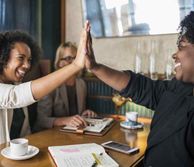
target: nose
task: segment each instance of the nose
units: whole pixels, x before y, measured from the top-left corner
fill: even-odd
[[[25,61],[23,64],[23,66],[26,70],[30,69],[31,65],[29,62],[30,61]]]

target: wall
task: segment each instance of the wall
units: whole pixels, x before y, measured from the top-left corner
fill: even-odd
[[[158,44],[157,51],[157,69],[159,73],[164,73],[165,63],[165,59],[167,56],[167,52],[168,52],[166,48],[171,48],[171,52],[176,52],[176,46],[177,34],[170,34],[168,35],[143,36],[135,37],[109,38],[93,39],[93,44],[96,57],[97,61],[117,69],[134,69],[134,59],[136,51],[136,45],[139,40],[142,44],[142,52],[143,66],[143,70],[146,74],[148,70],[148,57],[151,40],[156,40]],[[77,43],[79,42],[79,38],[83,24],[82,17],[82,4],[81,0],[66,0],[66,41],[70,40]]]
[[[60,35],[61,37],[60,31],[61,33],[60,24],[60,17],[61,13],[60,8],[60,0],[54,0],[56,1],[50,0],[42,0],[42,21],[41,29],[42,39],[42,45],[44,58],[49,58],[47,59],[53,60],[54,59],[56,50],[60,43]]]

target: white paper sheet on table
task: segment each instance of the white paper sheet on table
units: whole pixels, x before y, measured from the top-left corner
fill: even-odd
[[[95,154],[100,162],[100,166],[98,163],[96,166],[110,167],[117,167],[119,166],[105,151],[103,147],[95,143],[90,143],[86,144],[69,145],[61,146],[49,146],[48,149],[57,166],[60,167],[73,167],[77,166],[82,167],[92,167],[92,166],[95,162],[96,161],[92,154]]]

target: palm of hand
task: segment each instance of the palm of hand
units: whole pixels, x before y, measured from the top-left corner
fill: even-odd
[[[85,56],[86,50],[85,52],[86,44],[86,32],[84,31],[83,30],[79,45],[76,58],[74,62],[76,65],[82,68],[84,67],[85,61]]]

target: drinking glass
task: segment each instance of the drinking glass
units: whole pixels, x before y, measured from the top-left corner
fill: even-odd
[[[156,41],[152,40],[154,41],[151,41],[151,49],[149,57],[149,74],[151,79],[156,80],[158,79],[158,75],[156,69],[156,52],[157,46]]]
[[[172,49],[168,48],[167,51],[166,59],[165,68],[165,79],[168,80],[172,79],[173,77],[173,64],[172,53]]]
[[[136,48],[135,58],[135,62],[134,65],[135,63],[135,68],[134,69],[135,73],[143,73],[142,68],[142,59],[141,55],[142,57],[141,49],[141,45],[140,41],[137,41]]]
[[[119,115],[121,115],[121,107],[128,101],[133,101],[129,98],[127,98],[123,97],[116,93],[117,94],[113,94],[112,101],[113,101],[115,105],[115,109],[118,115],[117,119],[120,119]]]

